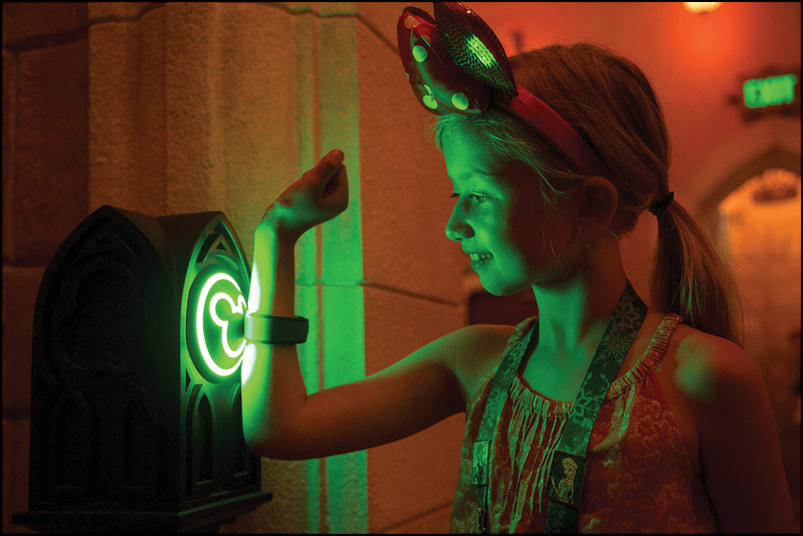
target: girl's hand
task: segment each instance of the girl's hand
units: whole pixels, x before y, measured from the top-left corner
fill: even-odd
[[[287,188],[266,210],[257,228],[268,226],[293,240],[297,240],[304,232],[318,224],[328,221],[343,212],[348,207],[348,183],[345,165],[343,165],[344,153],[339,150],[333,150],[323,157],[315,166]]]

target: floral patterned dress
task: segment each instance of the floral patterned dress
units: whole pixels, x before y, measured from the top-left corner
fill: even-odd
[[[696,533],[717,531],[715,516],[701,475],[695,473],[686,451],[677,421],[652,373],[661,361],[670,338],[683,318],[671,313],[663,319],[642,358],[623,376],[611,384],[594,425],[588,448],[588,466],[583,491],[578,530],[583,533]],[[541,533],[545,530],[547,507],[545,476],[573,403],[550,400],[533,391],[516,375],[502,409],[494,434],[489,487],[489,533]],[[484,382],[469,404],[457,488],[451,516],[451,533],[476,533],[477,515],[477,489],[471,485],[472,446],[477,436],[493,378],[494,372]],[[526,336],[535,324],[536,316],[519,323],[508,341],[508,346],[524,353]]]

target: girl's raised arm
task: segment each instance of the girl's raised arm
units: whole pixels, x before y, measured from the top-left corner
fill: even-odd
[[[488,346],[488,328],[471,326],[441,337],[385,370],[362,380],[308,395],[301,372],[296,345],[272,345],[249,340],[242,366],[243,429],[247,444],[257,455],[279,459],[308,459],[364,449],[397,440],[422,430],[464,409],[463,395],[454,365],[457,355],[464,359]],[[248,306],[249,314],[294,317],[294,246],[297,239],[308,229],[341,213],[348,205],[348,187],[342,153],[332,151],[311,170],[287,189],[268,209],[256,232],[253,272]]]

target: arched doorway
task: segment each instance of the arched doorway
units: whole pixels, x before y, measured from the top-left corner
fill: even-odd
[[[690,184],[714,184],[710,189],[702,191],[693,206],[693,215],[711,237],[730,263],[742,301],[745,318],[745,349],[758,364],[769,393],[779,431],[784,463],[798,523],[800,519],[800,421],[801,229],[801,126],[799,118],[775,118],[763,120],[747,126],[735,137],[712,149],[708,157],[688,179]]]
[[[779,428],[800,423],[796,405],[799,401],[801,302],[801,179],[798,173],[774,166],[747,180],[718,204],[718,215],[714,231],[715,240],[723,251],[727,252],[742,300],[745,318],[745,349],[755,359],[762,371],[775,410]]]

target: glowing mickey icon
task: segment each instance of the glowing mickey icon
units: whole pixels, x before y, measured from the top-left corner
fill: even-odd
[[[232,313],[242,315],[242,322],[244,323],[247,304],[240,288],[236,281],[230,275],[223,273],[216,273],[209,278],[203,286],[199,296],[196,312],[196,334],[200,351],[205,363],[212,372],[221,377],[226,377],[232,374],[238,369],[246,343],[244,337],[236,349],[232,349],[228,341],[229,321],[221,319],[216,311],[217,304],[222,300],[227,301],[231,308]],[[216,292],[209,301],[208,311],[213,323],[221,329],[221,345],[226,355],[231,361],[231,365],[225,368],[220,366],[210,354],[204,330],[204,322],[207,309],[205,305],[213,287],[222,280],[231,284],[236,290],[237,298],[236,302],[229,293],[222,291]]]
[[[219,292],[213,296],[210,302],[209,311],[213,321],[217,325],[223,329],[221,335],[223,348],[226,354],[232,358],[237,358],[242,352],[247,342],[243,339],[236,350],[231,349],[228,339],[228,333],[229,321],[221,319],[217,314],[215,309],[219,301],[224,300],[228,302],[233,313],[244,315],[246,310],[247,304],[242,294],[238,294],[238,301],[236,305],[230,295],[224,292]]]

